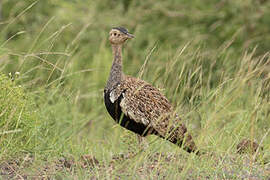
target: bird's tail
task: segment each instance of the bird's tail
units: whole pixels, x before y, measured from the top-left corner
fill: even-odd
[[[190,153],[193,152],[197,154],[199,154],[199,152],[192,137],[187,131],[187,129],[185,125],[184,124],[180,124],[178,127],[174,126],[170,127],[169,131],[168,132],[168,136],[166,139],[175,144],[181,147],[186,151]]]

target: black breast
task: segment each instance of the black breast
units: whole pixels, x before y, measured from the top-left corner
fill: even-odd
[[[110,91],[108,91],[104,90],[104,99],[106,108],[112,118],[119,124],[123,127],[129,130],[142,136],[145,136],[149,134],[157,134],[157,132],[151,128],[148,127],[141,123],[138,123],[131,119],[127,116],[121,111],[120,103],[123,97],[122,94],[113,104],[110,100]]]

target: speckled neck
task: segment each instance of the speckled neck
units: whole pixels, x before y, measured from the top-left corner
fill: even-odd
[[[122,68],[122,45],[120,44],[112,44],[112,49],[114,58],[113,63],[111,67],[110,75],[108,80],[107,83],[105,90],[111,90],[115,87],[114,86],[120,83],[123,77]]]

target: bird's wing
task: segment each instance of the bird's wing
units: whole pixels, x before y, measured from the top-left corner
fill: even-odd
[[[137,122],[153,128],[162,135],[166,133],[167,128],[169,125],[169,117],[172,112],[172,107],[170,103],[164,95],[156,88],[142,80],[127,76],[122,83],[118,86],[118,90],[116,90],[115,96],[118,97],[120,91],[122,94],[122,98],[120,102],[120,106],[123,113],[131,119]]]

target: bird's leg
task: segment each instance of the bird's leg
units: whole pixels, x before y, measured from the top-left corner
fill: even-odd
[[[146,150],[149,146],[149,145],[145,138],[137,134],[137,137],[140,148],[140,150]]]
[[[138,143],[141,144],[143,140],[143,137],[137,134]]]

